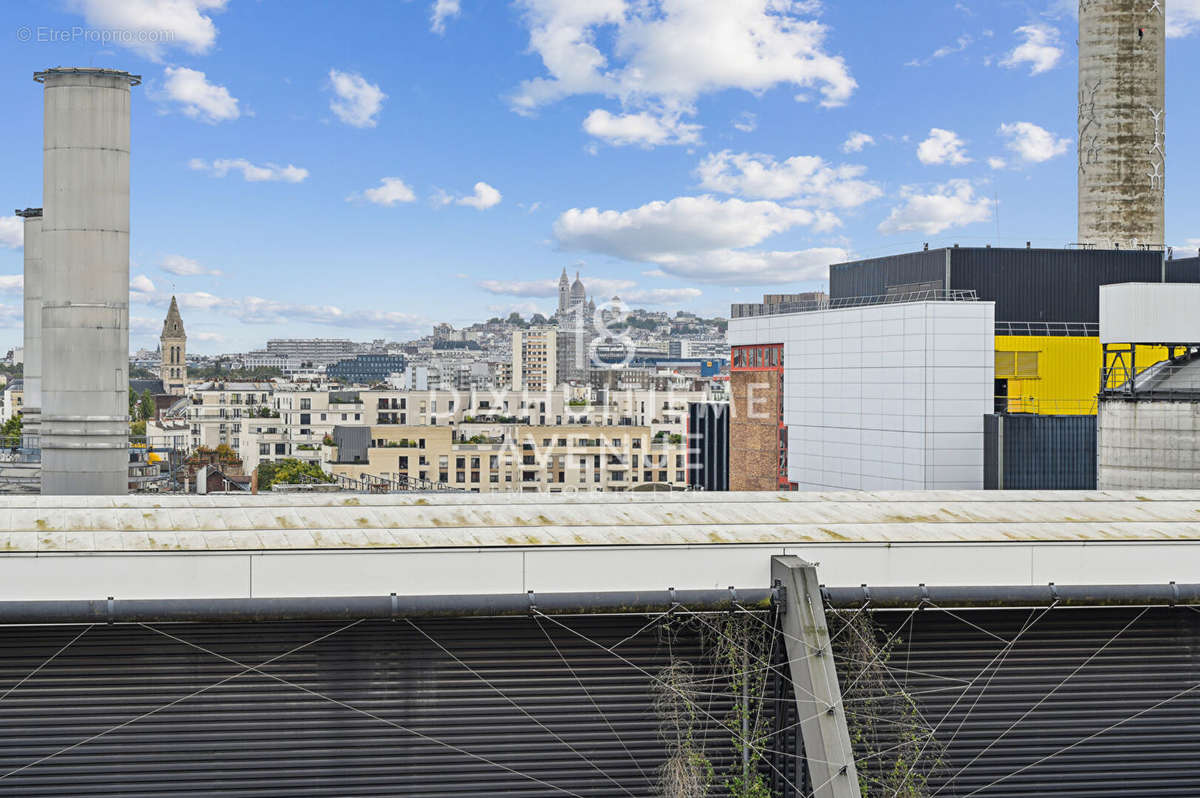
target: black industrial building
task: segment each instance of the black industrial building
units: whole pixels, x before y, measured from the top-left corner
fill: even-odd
[[[1200,282],[1200,256],[1187,258],[1169,259],[1166,263],[1166,282],[1173,283],[1195,283]]]
[[[731,404],[727,403],[688,403],[688,483],[692,488],[713,491],[729,491],[729,417]]]
[[[830,266],[830,301],[833,306],[858,298],[908,295],[929,290],[974,290],[979,300],[996,302],[996,323],[1013,322],[1070,322],[1096,325],[1099,320],[1099,286],[1108,284],[1132,282],[1163,282],[1165,266],[1164,253],[1156,250],[985,248],[955,246],[837,264]],[[1182,275],[1187,271],[1176,266],[1176,273]],[[1199,280],[1175,279],[1175,283]]]

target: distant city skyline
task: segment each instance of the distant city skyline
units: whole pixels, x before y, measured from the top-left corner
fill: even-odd
[[[131,350],[154,346],[173,293],[189,325],[188,350],[202,354],[251,350],[274,336],[409,340],[443,320],[459,327],[511,312],[554,314],[560,270],[579,271],[597,303],[616,294],[632,306],[727,316],[730,302],[753,301],[762,293],[818,289],[827,263],[950,243],[1063,246],[1075,235],[1076,24],[1068,1],[1036,0],[1020,5],[968,2],[676,4],[654,15],[631,3],[597,4],[578,19],[566,17],[566,0],[354,3],[330,10],[236,0],[76,1],[0,8],[0,79],[6,122],[0,137],[7,206],[0,206],[0,339],[20,345],[20,235],[11,208],[41,205],[41,92],[31,74],[52,65],[108,66],[144,75],[133,97]],[[1200,113],[1190,95],[1199,66],[1200,5],[1168,3],[1166,230],[1169,244],[1200,247],[1200,151],[1194,148]],[[696,48],[667,47],[691,36]]]

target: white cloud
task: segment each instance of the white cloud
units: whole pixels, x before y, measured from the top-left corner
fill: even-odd
[[[0,294],[18,295],[23,294],[23,274],[16,274],[14,275],[0,275]]]
[[[176,254],[168,254],[161,259],[159,266],[162,271],[179,276],[199,276],[204,275],[222,277],[224,272],[217,269],[205,267],[195,260]]]
[[[547,298],[557,296],[558,291],[557,281],[551,280],[528,281],[484,280],[478,283],[479,287],[491,294],[525,297]]]
[[[293,183],[300,183],[309,176],[308,170],[289,164],[283,167],[273,163],[256,165],[243,158],[214,160],[210,163],[203,159],[194,158],[189,161],[189,168],[210,173],[213,177],[224,177],[232,171],[240,171],[247,182],[278,181]]]
[[[180,67],[167,67],[165,73],[164,91],[166,98],[181,105],[183,111],[187,116],[213,124],[223,121],[234,120],[241,115],[237,99],[231,96],[225,87],[213,84],[208,81],[204,72]]]
[[[733,127],[739,131],[748,133],[754,131],[757,127],[757,115],[748,111],[744,111],[736,117],[732,122]]]
[[[223,334],[215,332],[200,331],[189,333],[189,339],[207,343],[223,343],[228,339]]]
[[[1007,54],[999,63],[1003,66],[1015,68],[1027,63],[1030,65],[1030,75],[1036,75],[1052,69],[1060,60],[1064,52],[1061,46],[1061,36],[1057,28],[1041,23],[1037,23],[1016,28],[1015,33],[1023,37],[1024,41]]]
[[[399,177],[383,177],[378,187],[368,189],[363,192],[363,197],[374,204],[392,206],[398,203],[413,202],[416,198],[412,189]],[[347,199],[353,200],[357,197],[353,195]]]
[[[532,298],[543,298],[558,297],[558,281],[554,279],[533,281],[485,280],[478,282],[479,287],[491,294]],[[583,280],[590,294],[595,297],[606,297],[635,288],[637,284],[630,280],[599,278],[585,276]]]
[[[748,202],[738,199],[719,200],[709,196],[677,197],[667,202],[657,201],[626,211],[573,208],[562,214],[554,225],[555,237],[564,248],[597,252],[636,261],[656,261],[663,255],[703,252],[707,250],[753,246],[770,236],[798,226],[812,225],[817,216],[808,209],[786,207],[767,201]]]
[[[375,127],[377,123],[376,117],[382,107],[383,101],[387,96],[378,86],[367,82],[361,75],[330,69],[329,79],[335,95],[330,104],[330,108],[341,121],[355,127]]]
[[[929,165],[947,164],[957,166],[964,165],[972,161],[966,154],[965,143],[954,131],[938,128],[932,128],[928,137],[918,145],[917,152],[918,158],[922,164]]]
[[[859,179],[866,171],[865,167],[853,165],[834,166],[817,156],[794,156],[778,164],[770,155],[731,152],[727,150],[706,156],[697,169],[703,188],[754,199],[791,200],[794,204],[827,208],[852,208],[882,196],[883,192],[879,185]]]
[[[435,0],[431,10],[431,30],[436,33],[440,34],[444,34],[447,20],[456,17],[461,13],[460,0]]]
[[[867,146],[873,146],[876,140],[870,135],[863,132],[853,131],[848,136],[841,146],[842,152],[846,154],[860,152]]]
[[[15,216],[0,216],[0,247],[13,249],[22,248],[23,242],[24,218]]]
[[[985,197],[976,197],[971,183],[967,180],[957,179],[935,187],[930,194],[921,194],[913,186],[906,186],[901,189],[902,204],[893,209],[888,217],[878,227],[879,233],[888,234],[910,231],[915,231],[933,235],[950,228],[989,220],[991,216],[991,201]]]
[[[961,52],[968,48],[974,42],[974,38],[970,35],[965,33],[958,37],[953,44],[945,45],[937,49],[928,57],[924,59],[912,59],[904,65],[912,67],[929,65],[932,61],[943,58],[949,55]]]
[[[288,325],[298,323],[312,323],[339,327],[377,329],[386,328],[413,334],[428,326],[428,320],[420,316],[392,311],[368,310],[346,310],[334,305],[318,305],[284,302],[252,296],[238,297],[223,297],[201,291],[174,294],[181,309],[206,314],[217,314],[250,324]],[[143,295],[145,304],[166,307],[172,294],[159,292]]]
[[[772,283],[808,279],[814,268],[847,258],[844,250],[834,248],[787,252],[747,250],[771,236],[802,225],[820,229],[828,224],[830,216],[804,208],[787,207],[770,201],[719,200],[707,195],[654,202],[626,211],[590,209],[572,209],[562,214],[554,225],[555,238],[564,249],[585,250],[633,261],[652,263],[657,267],[646,274],[660,277],[671,276],[731,285]]]
[[[729,285],[754,285],[790,283],[826,279],[829,264],[847,261],[850,254],[844,249],[833,246],[796,251],[715,250],[696,254],[675,256],[659,259],[662,270],[676,276],[705,282]]]
[[[647,148],[664,144],[684,145],[697,143],[702,126],[682,122],[678,114],[656,115],[646,111],[615,115],[603,109],[595,109],[584,119],[583,128],[588,134],[615,146],[638,145]]]
[[[156,288],[153,282],[145,275],[138,275],[130,281],[131,292],[135,292],[141,294],[151,294],[155,292]]]
[[[462,197],[456,200],[457,204],[476,208],[478,210],[484,210],[493,207],[501,202],[502,196],[499,191],[487,183],[481,181],[474,184],[474,193],[469,196]]]
[[[1006,159],[996,156],[992,156],[987,159],[987,162],[990,168],[994,170],[1000,170],[1006,168],[1007,164]]]
[[[1181,38],[1200,32],[1200,0],[1169,0],[1166,4],[1166,35],[1170,38]]]
[[[998,132],[1006,141],[1006,147],[1018,155],[1025,163],[1041,163],[1066,152],[1071,142],[1066,138],[1057,138],[1044,128],[1029,122],[1002,123]]]
[[[211,49],[216,40],[217,29],[207,12],[219,12],[225,8],[228,0],[70,0],[68,7],[82,14],[90,28],[99,30],[121,32],[121,36],[114,36],[114,41],[155,61],[160,61],[167,46],[179,46],[194,54],[203,54]]]
[[[618,294],[625,303],[632,302],[655,305],[665,305],[683,302],[701,296],[702,290],[695,288],[663,288],[641,289],[631,280],[597,278],[584,276],[584,282],[590,293],[599,304]],[[558,280],[523,281],[485,280],[478,283],[479,287],[491,294],[529,298],[547,298],[556,297],[558,293]]]
[[[843,59],[827,52],[827,27],[814,18],[820,7],[814,0],[743,0],[739,2],[706,2],[623,0],[517,0],[530,36],[529,50],[541,57],[545,74],[522,82],[510,98],[513,109],[527,115],[546,105],[570,96],[594,94],[618,99],[631,113],[646,110],[661,114],[693,114],[695,101],[702,95],[734,88],[759,94],[776,86],[792,86],[798,101],[806,100],[809,89],[819,94],[822,106],[842,106],[858,86]]]
[[[701,296],[703,292],[699,288],[683,287],[681,288],[669,288],[639,289],[622,293],[620,297],[623,302],[627,304],[635,303],[660,306],[671,305],[678,305],[697,298]]]

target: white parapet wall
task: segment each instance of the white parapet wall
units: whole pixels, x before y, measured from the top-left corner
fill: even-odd
[[[983,416],[993,411],[994,375],[994,303],[973,301],[923,301],[733,319],[729,331],[731,346],[782,343],[784,347],[784,418],[788,439],[788,477],[802,490],[980,489],[983,485]]]
[[[1200,283],[1122,283],[1101,286],[1099,295],[1100,343],[1111,344],[1141,343],[1146,344],[1200,344],[1200,316],[1196,313],[1200,305]]]
[[[0,498],[0,600],[234,598],[506,594],[630,590],[768,588],[771,555],[793,554],[818,564],[822,581],[831,586],[1160,584],[1194,582],[1200,570],[1200,491],[1117,493],[1075,491],[782,493],[437,494],[402,496],[343,496],[69,497]]]

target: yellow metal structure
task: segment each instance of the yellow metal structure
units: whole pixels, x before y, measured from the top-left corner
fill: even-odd
[[[996,380],[1007,380],[1007,412],[1047,415],[1082,415],[1095,414],[1104,351],[1097,336],[995,336]],[[1164,347],[1138,347],[1137,362],[1139,372],[1169,356]]]

